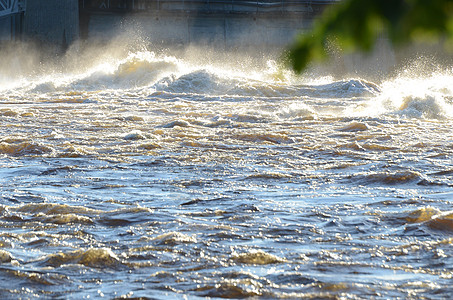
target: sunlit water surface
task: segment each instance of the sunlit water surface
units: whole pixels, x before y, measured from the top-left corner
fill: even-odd
[[[51,71],[2,81],[0,85],[0,189],[0,298],[113,298],[117,297],[178,298],[242,298],[247,297],[282,298],[445,298],[452,294],[453,258],[453,212],[450,207],[453,196],[453,73],[446,71],[415,76],[409,70],[379,83],[373,83],[357,78],[337,80],[328,77],[304,76],[297,78],[279,69],[271,62],[259,68],[221,66],[142,51],[94,63],[78,72]]]

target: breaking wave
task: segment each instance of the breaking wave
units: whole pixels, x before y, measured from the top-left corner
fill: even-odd
[[[323,77],[319,78],[298,77],[286,71],[286,76],[275,76],[275,68],[259,68],[250,65],[250,72],[244,71],[245,67],[235,69],[225,64],[224,68],[207,63],[202,64],[183,58],[162,54],[157,54],[151,51],[131,52],[124,57],[99,62],[78,72],[57,72],[34,78],[27,78],[22,87],[14,88],[10,91],[41,94],[68,93],[79,91],[86,93],[96,93],[100,90],[114,92],[128,91],[134,95],[151,95],[155,93],[175,95],[192,95],[193,99],[200,100],[211,97],[241,97],[242,101],[259,99],[263,97],[284,101],[289,100],[294,101],[278,113],[281,119],[290,118],[304,120],[315,119],[324,115],[340,117],[372,117],[380,115],[386,115],[404,118],[449,119],[453,117],[453,89],[451,88],[452,74],[428,74],[424,77],[397,76],[377,84],[366,80],[357,78],[338,80]],[[66,96],[61,102],[76,101],[83,103],[97,103],[94,96],[76,100]],[[15,117],[19,114],[11,110],[6,110],[1,115]]]
[[[45,260],[45,265],[53,267],[59,267],[63,265],[76,264],[83,265],[87,267],[98,268],[114,268],[120,266],[121,262],[117,255],[110,249],[106,248],[90,248],[86,250],[79,250],[68,252],[62,252],[54,254],[49,255]]]
[[[443,212],[438,209],[428,206],[427,207],[423,207],[413,211],[408,212],[405,217],[405,221],[409,224],[422,224],[432,229],[442,231],[453,232],[453,212],[451,211]]]
[[[404,98],[400,107],[398,113],[405,116],[417,118],[434,119],[445,119],[453,117],[453,105],[447,102],[447,99],[442,96],[428,95],[422,98],[418,97],[409,96]]]
[[[2,142],[0,144],[0,153],[12,156],[18,156],[39,155],[50,154],[55,151],[51,147],[44,145],[31,142],[10,143]]]
[[[403,76],[394,78],[382,83],[381,88],[382,92],[374,99],[370,100],[362,109],[365,114],[371,116],[386,114],[407,118],[435,119],[440,120],[453,118],[453,89],[451,85],[453,78],[451,71],[445,71],[445,73],[439,74],[438,73],[428,74],[423,77],[413,77]]]
[[[273,76],[276,71],[273,67],[263,72],[246,72],[242,70],[224,69],[210,65],[201,65],[172,56],[158,55],[152,51],[130,52],[125,58],[113,59],[96,63],[92,66],[79,71],[67,72],[58,71],[34,78],[28,77],[19,89],[24,89],[28,92],[40,94],[77,90],[94,91],[110,89],[115,90],[129,90],[146,89],[176,93],[187,93],[217,95],[257,96],[270,97],[298,97],[309,96],[322,98],[372,96],[380,93],[380,89],[376,84],[360,79],[351,79],[318,84],[306,84],[304,78],[299,78],[293,75],[282,78]]]
[[[413,171],[407,170],[408,171],[390,172],[374,172],[363,174],[356,174],[349,179],[353,179],[352,180],[364,185],[374,184],[381,185],[393,185],[402,184],[415,183],[420,182],[423,178],[422,174]]]
[[[263,251],[261,250],[252,250],[252,251],[244,253],[238,254],[234,254],[233,256],[233,260],[239,263],[245,264],[262,265],[281,263],[286,261],[285,259]]]

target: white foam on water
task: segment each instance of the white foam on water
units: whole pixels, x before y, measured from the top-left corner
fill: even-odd
[[[451,71],[442,71],[444,72],[429,73],[422,76],[403,73],[395,78],[387,80],[381,84],[381,88],[382,92],[374,99],[370,100],[360,111],[356,111],[356,113],[368,116],[376,116],[384,114],[389,115],[393,115],[405,118],[444,119],[449,119],[453,118],[453,88],[451,84],[453,81],[453,75]]]

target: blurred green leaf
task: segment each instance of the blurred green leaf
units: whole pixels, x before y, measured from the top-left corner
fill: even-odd
[[[315,22],[312,31],[301,34],[289,50],[287,59],[296,72],[302,72],[310,62],[322,60],[328,56],[328,47],[334,46],[340,50],[348,52],[357,51],[369,51],[373,49],[376,39],[385,34],[393,45],[399,45],[422,39],[427,40],[438,40],[444,37],[445,45],[453,49],[453,0],[344,0],[330,7],[325,11],[320,19]]]

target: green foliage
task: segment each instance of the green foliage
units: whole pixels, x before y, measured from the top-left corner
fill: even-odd
[[[377,38],[385,34],[394,45],[399,45],[422,39],[436,40],[443,38],[446,43],[453,43],[453,0],[344,0],[327,9],[319,20],[315,21],[311,32],[301,34],[290,49],[288,55],[290,63],[296,72],[300,72],[312,61],[318,61],[328,56],[328,48],[333,46],[343,51],[349,52],[356,51],[368,51],[372,49]]]

